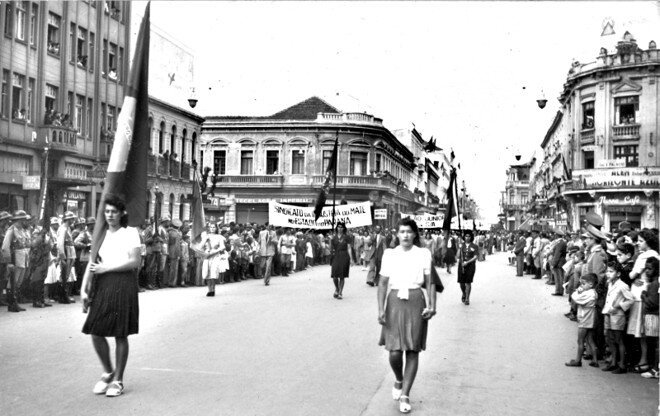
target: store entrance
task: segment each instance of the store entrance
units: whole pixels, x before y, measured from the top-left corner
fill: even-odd
[[[624,221],[628,221],[631,225],[633,229],[641,229],[641,218],[643,211],[643,207],[639,206],[633,206],[631,207],[614,207],[609,210],[610,218],[610,230],[616,230],[620,222]]]

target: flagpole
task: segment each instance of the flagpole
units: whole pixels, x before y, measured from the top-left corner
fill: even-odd
[[[45,207],[47,199],[48,172],[48,161],[49,147],[44,148],[44,162],[42,176],[42,195],[40,203],[39,221],[44,221]],[[44,229],[48,228],[45,221],[42,224]]]
[[[333,233],[335,230],[335,217],[336,195],[337,173],[338,167],[338,163],[336,163],[335,168],[333,173],[334,179],[333,177],[334,182],[333,187],[333,197],[332,218],[332,227]],[[336,157],[338,160],[338,132],[337,130],[336,135],[335,148],[337,149],[337,153]]]

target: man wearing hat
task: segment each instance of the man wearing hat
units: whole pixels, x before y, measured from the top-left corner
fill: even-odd
[[[9,274],[10,289],[7,290],[8,310],[11,312],[18,312],[26,310],[19,306],[20,290],[26,271],[28,263],[31,240],[31,236],[27,226],[30,216],[23,210],[17,210],[11,218],[13,223],[8,229],[3,240],[2,249],[3,262],[13,265],[13,273]]]
[[[516,257],[516,275],[520,277],[523,276],[524,258],[524,252],[526,244],[526,240],[523,231],[519,231],[519,235],[513,250],[514,254]]]
[[[563,267],[566,262],[567,244],[564,238],[565,234],[562,229],[555,230],[556,239],[554,242],[550,259],[551,272],[554,279],[555,289],[554,296],[563,296],[564,272]]]
[[[145,229],[143,233],[144,240],[146,247],[146,262],[147,286],[148,289],[156,289],[162,286],[162,271],[163,273],[162,260],[163,257],[162,252],[163,243],[166,239],[166,234],[161,234],[161,228],[155,223],[150,223]]]
[[[86,269],[89,262],[93,231],[95,223],[95,217],[89,217],[86,219],[82,218],[84,226],[74,239],[74,246],[79,257],[79,270],[82,271],[76,275],[79,277],[78,281],[82,283],[82,278],[83,274]],[[76,281],[76,285],[79,290],[80,287]]]
[[[75,251],[74,242],[72,236],[72,227],[78,218],[70,211],[66,211],[63,216],[62,221],[57,233],[57,246],[58,258],[60,261],[61,274],[60,281],[60,289],[58,295],[58,302],[65,304],[71,303],[75,301],[71,295],[73,284],[76,280],[72,273],[72,271],[76,255]]]
[[[0,306],[7,306],[7,302],[2,297],[3,291],[7,288],[8,275],[7,262],[3,261],[3,256],[0,256]],[[9,226],[9,222],[12,216],[6,211],[0,211],[0,242],[4,241],[5,235]]]
[[[168,243],[167,254],[167,264],[168,262],[166,284],[170,287],[176,287],[178,274],[179,262],[181,255],[181,243],[182,237],[179,229],[182,225],[182,223],[179,219],[175,219],[169,222],[169,227],[167,233],[168,238],[167,243]]]

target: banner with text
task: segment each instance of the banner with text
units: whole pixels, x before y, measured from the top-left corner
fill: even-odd
[[[276,226],[299,228],[332,229],[332,207],[324,207],[318,221],[314,221],[314,207],[300,207],[282,204],[270,201],[269,204],[269,224]],[[337,205],[335,208],[335,222],[344,222],[347,228],[353,228],[373,225],[372,224],[370,207],[372,203],[368,201],[363,203],[343,205]]]
[[[436,215],[425,213],[421,215],[417,215],[401,213],[401,218],[412,218],[417,224],[418,228],[441,228],[443,224],[444,220],[444,215]]]

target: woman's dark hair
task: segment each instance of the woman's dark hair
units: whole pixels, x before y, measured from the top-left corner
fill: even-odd
[[[411,218],[402,218],[397,224],[397,233],[401,226],[406,226],[410,227],[415,234],[415,236],[413,240],[413,245],[420,247],[421,247],[421,242],[419,229],[415,221]]]
[[[336,230],[341,226],[343,228],[344,232],[344,234],[346,233],[347,229],[345,222],[341,221],[338,221],[335,226],[335,230]]]
[[[120,222],[120,226],[125,228],[128,224],[128,215],[126,211],[126,203],[123,197],[119,195],[115,194],[107,194],[104,200],[104,205],[110,205],[114,207],[119,211],[121,215]]]
[[[659,242],[658,237],[653,231],[646,229],[640,231],[638,237],[641,237],[647,244],[649,248],[653,250],[658,251],[658,246]]]
[[[659,260],[655,257],[651,257],[646,260],[646,262],[645,267],[651,270],[648,277],[653,278],[658,278],[659,274]]]

